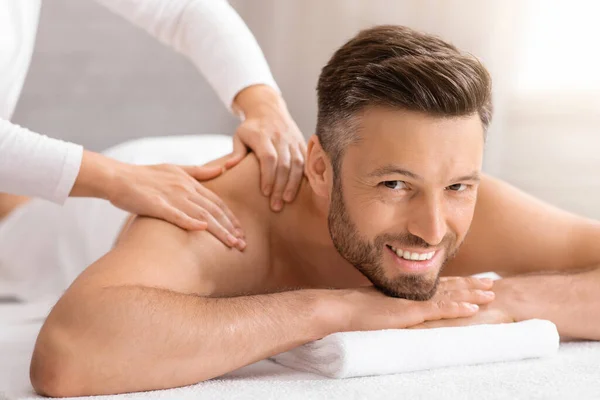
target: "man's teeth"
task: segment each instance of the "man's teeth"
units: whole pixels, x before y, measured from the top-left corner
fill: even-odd
[[[394,252],[395,251],[398,256],[407,260],[420,261],[429,260],[435,255],[435,251],[427,253],[418,253],[407,251],[405,251],[401,249],[397,249],[391,248]]]

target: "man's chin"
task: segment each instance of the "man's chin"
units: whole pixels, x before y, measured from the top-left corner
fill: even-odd
[[[383,293],[389,296],[399,298],[416,301],[425,301],[430,299],[435,295],[439,280],[437,272],[434,276],[426,275],[406,275],[397,277],[393,279],[376,280],[372,279],[374,286]]]

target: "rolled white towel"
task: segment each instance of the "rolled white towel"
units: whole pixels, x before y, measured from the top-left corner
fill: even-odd
[[[337,333],[274,356],[273,360],[288,367],[318,374],[333,378],[343,378],[390,374],[439,368],[444,367],[518,360],[548,356],[557,352],[559,345],[559,335],[556,327],[552,322],[545,320],[534,319],[521,322],[491,325],[475,325],[463,327],[451,327],[428,329],[398,329],[374,331]]]

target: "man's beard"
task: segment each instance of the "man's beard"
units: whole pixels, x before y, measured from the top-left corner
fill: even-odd
[[[410,233],[398,234],[385,234],[379,235],[371,242],[361,236],[348,214],[343,197],[343,193],[339,177],[335,177],[328,220],[329,232],[334,245],[339,254],[370,280],[377,289],[389,296],[421,301],[428,300],[435,294],[439,280],[439,274],[447,261],[453,257],[458,249],[456,235],[452,233],[448,233],[437,247],[445,249],[445,259],[435,277],[414,274],[410,275],[401,275],[392,279],[386,277],[383,264],[383,253],[386,243],[401,243],[405,246],[398,247],[419,247],[425,250],[431,246],[423,239]]]

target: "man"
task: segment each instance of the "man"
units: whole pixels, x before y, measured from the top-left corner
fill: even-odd
[[[162,221],[139,217],[124,229],[115,248],[83,272],[56,305],[39,334],[30,369],[32,382],[38,393],[55,396],[106,394],[174,387],[203,381],[334,332],[506,322],[542,317],[556,322],[561,335],[600,340],[600,323],[594,322],[600,307],[597,285],[600,280],[600,224],[565,213],[535,200],[504,183],[481,174],[485,131],[491,119],[491,85],[488,73],[478,61],[437,38],[397,26],[383,26],[363,31],[338,50],[322,71],[318,86],[319,112],[316,136],[310,138],[303,182],[296,201],[279,214],[268,213],[269,202],[259,194],[259,164],[251,154],[236,167],[206,185],[225,200],[246,228],[247,248],[242,252],[231,251],[207,232],[188,232]],[[445,275],[462,276],[494,270],[510,277],[494,283],[470,278],[438,278],[443,267]]]

